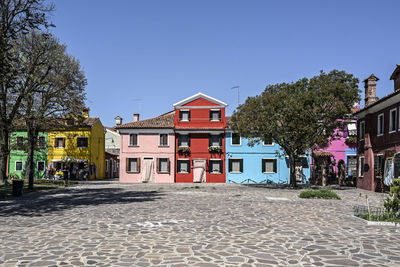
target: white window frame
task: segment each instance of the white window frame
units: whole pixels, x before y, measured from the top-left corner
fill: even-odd
[[[78,136],[76,139],[77,148],[88,148],[89,146],[89,138],[86,136]],[[87,140],[87,146],[86,147],[84,146],[78,146],[78,139],[80,138],[86,138]]]
[[[177,170],[180,169],[182,168],[178,168],[179,163],[180,165],[179,161],[188,161],[189,163],[188,167],[188,171],[186,172],[182,172],[181,169],[178,173],[178,170],[177,173],[182,174],[186,174],[190,173],[190,160],[188,159],[178,159],[177,162],[177,167],[176,165]]]
[[[37,166],[36,167],[38,172],[44,172],[46,170],[45,161],[37,161],[37,165],[36,163]],[[43,170],[39,170],[39,163],[40,163],[43,162],[44,169]]]
[[[276,161],[276,165],[277,167],[276,172],[272,171],[274,172],[268,172],[266,171],[262,173],[269,174],[274,174],[278,172],[278,166],[277,165],[278,163],[276,158],[262,158],[262,162],[264,160],[271,160]]]
[[[397,125],[392,125],[392,114],[393,110],[395,112],[395,116],[397,116],[397,108],[393,108],[395,109],[391,109],[389,112],[389,134],[392,133],[396,132],[396,128],[395,126]],[[395,119],[395,123],[397,121],[396,117]]]
[[[242,145],[241,140],[241,135],[240,135],[237,133],[231,133],[231,146],[241,146]],[[233,144],[233,134],[238,134],[239,136],[239,144]]]
[[[158,172],[158,173],[163,174],[169,173],[168,168],[168,162],[170,162],[170,158],[166,157],[159,157],[161,158],[157,158],[159,163],[160,163],[160,165],[156,167],[156,168]],[[161,168],[161,160],[166,160],[167,164],[167,169],[166,171],[162,171]]]
[[[56,140],[61,138],[65,140],[63,143],[64,143],[64,146],[58,146],[58,142],[57,141],[57,146],[54,148],[65,148],[66,146],[66,137],[60,136],[58,136],[54,138],[56,139]]]
[[[377,136],[382,136],[384,132],[384,113],[382,113],[378,115],[377,120]],[[382,126],[381,133],[379,132],[380,128],[380,118],[382,118]]]
[[[190,138],[189,134],[178,134],[181,135],[177,138],[181,138],[181,136],[187,136],[188,138],[188,143],[187,141],[188,145],[184,146],[183,145],[179,145],[179,144],[178,142],[178,147],[189,147],[190,139]],[[179,143],[179,140],[178,141]]]
[[[220,167],[221,165],[221,168],[219,172],[215,172],[211,170],[210,173],[213,174],[221,174],[223,173],[223,162],[222,159],[209,159],[210,168],[210,170],[212,165],[211,164],[212,160],[214,162],[218,162],[216,161],[221,162],[222,162],[222,164],[219,164]]]
[[[222,113],[220,109],[210,109],[211,114],[213,112],[219,112],[219,117],[221,118],[216,120],[212,119],[212,117],[211,115],[210,121],[213,122],[220,122],[222,119]]]
[[[265,144],[264,140],[263,142],[263,146],[267,146],[268,147],[276,145],[275,144],[273,140],[272,139],[272,143],[270,144]]]
[[[179,112],[187,112],[188,114],[188,119],[186,120],[181,119],[183,120],[181,120],[179,115],[179,119],[178,117],[179,121],[184,122],[189,122],[190,121],[189,116],[190,118],[190,109],[180,109]]]
[[[38,140],[38,145],[41,149],[43,147],[39,146],[41,145],[40,140],[40,138],[44,138],[45,139],[43,145],[44,145],[43,148],[45,148],[47,143],[47,139],[45,135],[42,135],[38,136],[37,142]]]
[[[129,140],[128,141],[128,146],[131,147],[138,147],[139,145],[139,134],[137,133],[130,133],[128,136]],[[137,135],[136,141],[137,139],[137,144],[135,145],[131,144],[131,140],[130,136],[133,135]]]
[[[359,126],[360,127],[359,131],[360,129],[359,134],[359,138],[360,142],[362,140],[364,140],[365,136],[365,121],[363,120],[364,121],[360,121]],[[362,124],[362,128],[361,126]],[[361,131],[362,130],[364,131]]]
[[[159,136],[159,146],[162,147],[169,147],[169,134],[167,133],[160,133]],[[161,135],[167,135],[167,143],[166,145],[162,145],[161,142]]]
[[[244,165],[244,159],[242,158],[229,158],[228,160],[228,164],[230,164],[229,161],[232,160],[239,160],[239,164],[241,159],[243,164]],[[243,173],[243,171],[242,173],[239,169],[239,171],[231,171],[228,173],[235,173],[233,174]],[[243,165],[242,167],[244,170],[244,167]],[[229,171],[229,168],[228,169]]]
[[[364,177],[364,171],[362,171],[362,175],[361,176],[361,171],[364,167],[365,163],[365,158],[364,156],[360,156],[359,159],[358,166],[359,164],[358,168],[359,166],[358,175],[360,177]],[[363,163],[364,163],[361,167],[361,159],[363,159]]]
[[[22,172],[23,170],[23,161],[15,161],[15,169],[14,167],[15,172]],[[17,170],[17,163],[21,162],[19,163],[21,163],[21,170]]]

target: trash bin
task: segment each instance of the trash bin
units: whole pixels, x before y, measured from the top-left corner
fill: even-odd
[[[20,179],[15,179],[17,180],[12,180],[12,195],[16,197],[18,197],[22,196],[23,192],[24,182],[24,180]]]

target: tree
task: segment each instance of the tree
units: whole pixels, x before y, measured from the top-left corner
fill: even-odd
[[[14,41],[22,35],[27,33],[33,29],[52,26],[48,21],[47,14],[54,9],[54,5],[45,5],[43,0],[0,0],[0,179],[6,182],[6,178],[7,159],[9,155],[9,136],[12,129],[12,123],[19,111],[21,103],[24,99],[34,88],[30,87],[27,81],[23,82],[19,79],[20,75],[19,63],[22,58],[13,48]]]
[[[280,145],[289,158],[290,172],[290,185],[296,187],[296,179],[295,166],[299,156],[315,146],[323,146],[328,143],[331,138],[335,138],[335,129],[344,127],[344,121],[340,119],[351,113],[351,107],[360,100],[358,85],[359,80],[352,75],[343,71],[333,70],[327,74],[321,71],[320,75],[310,79],[304,78],[292,83],[284,83],[267,86],[263,93],[257,96],[248,98],[245,103],[239,106],[232,116],[232,128],[242,136],[250,139],[250,145],[273,138],[276,143]]]
[[[57,39],[50,34],[37,31],[32,31],[31,33],[22,36],[14,46],[16,51],[24,59],[20,61],[20,80],[27,83],[33,88],[26,96],[22,102],[20,111],[21,115],[24,119],[28,135],[28,157],[25,178],[29,179],[29,188],[33,188],[34,170],[34,153],[37,148],[37,139],[39,131],[46,131],[52,127],[59,126],[64,122],[63,118],[67,116],[72,116],[78,119],[85,107],[85,87],[87,83],[84,73],[81,69],[79,61],[67,54],[65,45],[60,45]],[[28,71],[35,66],[34,72]]]

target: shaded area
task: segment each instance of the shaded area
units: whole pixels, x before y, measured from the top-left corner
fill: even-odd
[[[161,198],[163,194],[156,191],[127,191],[121,188],[70,188],[66,190],[52,190],[48,192],[32,195],[27,195],[23,198],[19,199],[6,200],[0,201],[0,217],[20,215],[21,216],[40,216],[52,213],[56,213],[84,206],[94,206],[112,204],[124,204],[136,202],[153,201]]]
[[[250,184],[239,184],[242,186],[250,187],[255,188],[276,189],[282,189],[297,190],[310,189],[314,189],[327,188],[335,190],[352,190],[356,188],[354,187],[346,186],[334,185],[330,185],[325,187],[316,185],[304,184],[300,184],[296,186],[298,187],[293,187],[289,184],[280,184],[252,183],[254,184],[248,183]]]

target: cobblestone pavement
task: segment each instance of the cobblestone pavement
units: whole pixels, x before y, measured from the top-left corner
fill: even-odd
[[[366,266],[400,266],[400,228],[392,226],[372,226],[352,216],[352,205],[365,203],[365,194],[368,194],[370,203],[377,205],[383,201],[383,195],[356,189],[341,190],[337,191],[343,200],[304,200],[297,197],[299,190],[273,189],[247,185],[202,185],[183,184],[165,185],[146,184],[90,183],[64,189],[26,195],[22,199],[0,200],[0,266]]]

